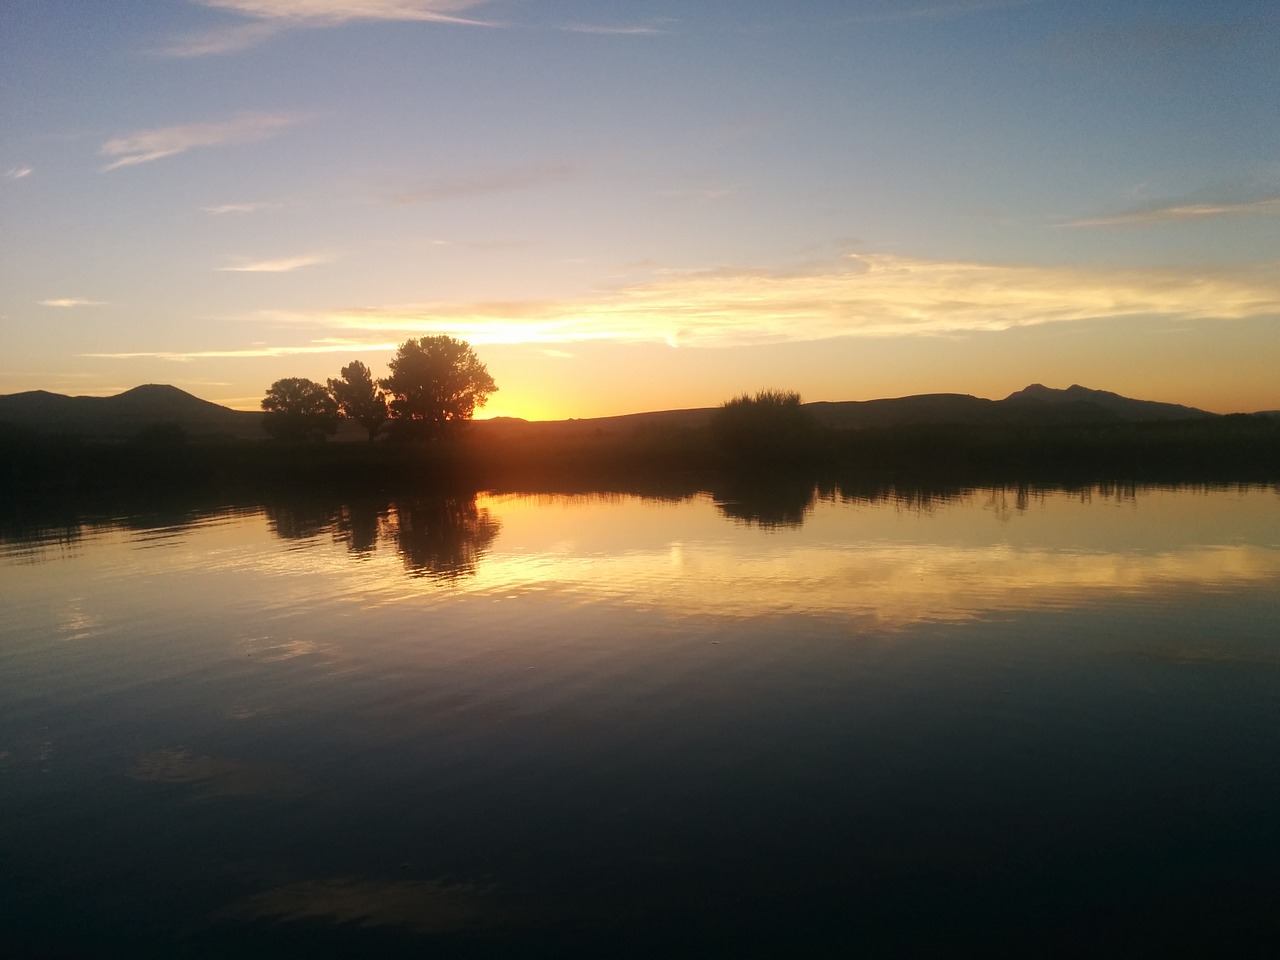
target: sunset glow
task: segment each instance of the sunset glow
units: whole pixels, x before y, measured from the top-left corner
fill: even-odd
[[[880,3],[721,12],[643,2],[610,16],[568,1],[519,4],[497,0],[195,0],[139,4],[129,19],[99,9],[21,8],[5,15],[0,197],[9,239],[0,269],[0,394],[35,389],[105,396],[144,382],[171,383],[208,400],[248,409],[278,377],[328,378],[353,358],[382,373],[398,342],[443,333],[473,344],[501,389],[484,415],[583,417],[717,403],[741,390],[777,385],[821,401],[950,391],[998,398],[1029,383],[1075,384],[1224,411],[1280,408],[1280,181],[1277,102],[1268,89],[1278,27],[1248,4],[1116,4],[1094,11],[1046,3]]]

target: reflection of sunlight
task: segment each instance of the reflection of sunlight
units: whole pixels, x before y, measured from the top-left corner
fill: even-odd
[[[63,638],[69,640],[80,640],[92,637],[102,626],[101,619],[86,612],[83,608],[83,598],[74,598],[67,601],[67,605],[60,618],[60,628]]]
[[[1256,546],[1207,546],[1153,554],[1069,552],[997,545],[974,547],[874,542],[845,546],[805,546],[746,556],[729,544],[674,544],[659,553],[632,552],[613,556],[495,556],[478,572],[470,591],[508,596],[539,590],[558,590],[580,598],[646,604],[684,614],[742,618],[799,613],[826,616],[869,617],[888,627],[928,620],[966,620],[1001,611],[1051,609],[1096,602],[1109,596],[1134,595],[1261,584],[1280,578],[1280,552]]]
[[[290,621],[322,599],[349,614],[403,604],[444,602],[466,596],[490,600],[544,595],[579,603],[602,602],[735,619],[795,614],[868,620],[895,627],[925,620],[960,621],[1011,611],[1086,606],[1117,597],[1171,597],[1183,593],[1264,586],[1280,580],[1280,534],[1270,492],[1150,491],[1124,501],[1049,493],[1008,510],[988,491],[919,509],[894,501],[822,501],[802,525],[770,532],[728,521],[709,495],[660,501],[619,494],[568,496],[481,495],[477,497],[379,499],[356,503],[282,503],[258,512],[238,511],[191,523],[186,536],[161,541],[103,527],[92,534],[93,551],[75,562],[104,571],[95,577],[155,578],[149,605],[180,597],[187,606],[211,590],[229,621],[250,614],[257,626],[231,642],[255,663],[302,662],[329,672],[351,669],[343,647],[322,629],[300,629]],[[92,616],[74,593],[49,591],[46,610],[58,636],[77,639],[99,635],[127,613],[98,596]],[[15,597],[41,588],[41,571],[23,559],[8,570]]]

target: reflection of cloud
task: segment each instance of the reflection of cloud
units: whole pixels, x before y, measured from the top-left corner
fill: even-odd
[[[286,799],[299,795],[302,789],[299,779],[284,768],[273,765],[243,762],[228,758],[219,758],[195,754],[184,747],[155,750],[139,757],[130,771],[132,778],[142,781],[193,785],[204,795],[223,797],[250,796],[271,799]]]
[[[1063,226],[1076,227],[1135,226],[1183,222],[1201,219],[1256,214],[1280,213],[1280,196],[1246,201],[1210,202],[1169,204],[1128,211],[1113,215],[1069,221]]]
[[[298,256],[246,263],[238,265],[217,268],[221,271],[228,272],[281,273],[332,261],[332,257],[319,254],[307,254]]]
[[[56,298],[39,301],[39,305],[60,308],[70,308],[82,306],[90,306],[103,305],[104,301],[97,301],[79,298]]]
[[[730,542],[687,540],[642,551],[613,554],[576,555],[571,551],[491,556],[479,571],[472,589],[497,596],[554,591],[591,599],[650,605],[680,614],[742,619],[797,614],[867,620],[889,629],[926,621],[967,621],[1013,611],[1063,609],[1129,596],[1167,597],[1199,590],[1261,586],[1280,580],[1280,551],[1250,545],[1192,546],[1157,553],[1060,550],[999,544],[970,546],[889,540],[838,544],[806,544],[751,553]]]
[[[511,192],[568,180],[575,174],[574,168],[567,164],[533,165],[478,172],[454,178],[440,180],[422,188],[393,195],[389,198],[392,203],[402,205],[468,198]]]
[[[240,51],[264,41],[285,29],[331,27],[358,21],[396,21],[431,22],[478,26],[495,26],[488,22],[458,17],[458,13],[483,4],[488,0],[195,0],[202,5],[246,17],[250,22],[224,28],[200,32],[177,38],[158,51],[161,55],[180,58],[216,55]]]
[[[279,130],[300,122],[296,117],[260,114],[247,116],[232,120],[153,129],[111,139],[104,143],[99,150],[102,155],[116,158],[102,169],[108,171],[127,166],[140,164],[179,154],[197,147],[206,147],[248,142],[267,138]]]
[[[367,927],[395,926],[423,933],[444,933],[491,926],[507,918],[488,888],[468,883],[448,884],[436,881],[394,881],[371,878],[350,877],[306,881],[280,886],[254,895],[226,912],[231,916],[282,921],[321,919]]]

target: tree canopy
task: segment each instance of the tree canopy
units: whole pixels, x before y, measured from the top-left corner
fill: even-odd
[[[389,362],[390,376],[379,381],[390,397],[390,408],[394,417],[405,424],[415,436],[440,436],[448,424],[471,419],[477,407],[481,407],[498,388],[484,365],[466,342],[442,335],[411,339],[400,345],[394,358]]]
[[[323,385],[305,378],[284,378],[273,383],[261,403],[264,414],[264,427],[271,436],[281,440],[323,439],[337,431],[338,405]]]
[[[360,423],[366,430],[370,441],[374,440],[379,430],[390,416],[385,395],[375,381],[367,366],[357,359],[341,369],[341,379],[328,379],[329,392],[343,415]]]

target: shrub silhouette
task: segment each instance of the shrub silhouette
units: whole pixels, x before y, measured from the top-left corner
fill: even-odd
[[[760,390],[754,396],[744,393],[722,404],[713,414],[711,421],[711,433],[720,452],[733,459],[777,463],[798,461],[812,457],[815,452],[819,434],[818,425],[813,415],[802,407],[800,393],[778,390]]]

